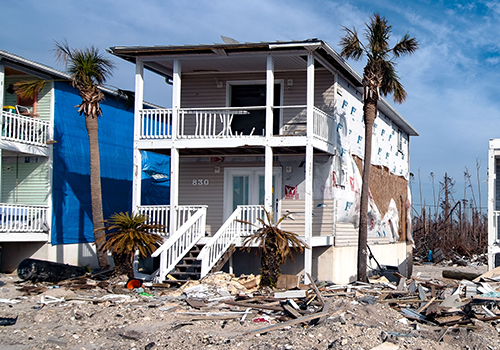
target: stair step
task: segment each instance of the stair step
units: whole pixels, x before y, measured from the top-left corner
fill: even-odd
[[[177,264],[176,267],[187,268],[192,267],[196,268],[201,267],[201,263],[193,263],[189,264]]]

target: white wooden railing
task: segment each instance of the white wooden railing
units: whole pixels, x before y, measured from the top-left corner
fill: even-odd
[[[172,109],[144,109],[139,111],[140,117],[140,135],[141,139],[166,139],[171,138],[172,113]]]
[[[261,106],[253,107],[240,107],[179,109],[176,134],[178,139],[206,139],[237,138],[255,136],[259,136],[263,133],[258,130],[253,131],[248,135],[241,135],[233,131],[231,125],[235,116],[250,113],[247,111],[265,108]],[[140,139],[168,139],[172,138],[172,120],[174,117],[172,113],[172,109],[145,109],[140,111],[140,123],[141,127],[140,134]],[[321,140],[334,144],[336,132],[336,127],[335,118],[314,106],[313,113],[313,136]],[[279,106],[279,109],[302,108],[305,106]],[[304,133],[300,133],[295,136],[300,136]]]
[[[47,214],[48,206],[23,205],[0,203],[0,232],[6,233],[47,233]]]
[[[336,123],[334,117],[319,109],[314,106],[313,113],[313,133],[314,137],[331,144],[335,144],[336,130]]]
[[[50,123],[49,122],[28,116],[24,116],[16,113],[5,112],[1,111],[2,121],[0,138],[5,140],[14,141],[31,145],[47,147],[47,137]]]
[[[168,274],[175,266],[201,238],[205,236],[206,217],[207,207],[203,206],[194,213],[172,236],[168,238],[169,239],[150,256],[155,257],[160,256],[160,264],[159,273],[156,278],[158,282],[163,282]]]
[[[258,225],[257,217],[263,219],[265,214],[262,206],[258,205],[253,206],[249,205],[242,206],[238,206],[237,208],[200,252],[197,259],[201,260],[201,278],[205,277],[228,249],[234,243],[236,239],[242,236],[247,235],[252,233],[256,227],[239,221],[238,220],[247,221]]]
[[[170,227],[170,205],[142,205],[137,208],[138,212],[148,215],[150,223],[155,223],[164,225],[167,228],[164,230],[160,230],[155,232],[167,238],[170,236],[170,232],[175,231],[174,229]],[[177,224],[175,229],[177,229],[181,226],[190,218],[201,208],[206,206],[177,206]]]
[[[493,240],[495,243],[500,242],[500,211],[493,211],[491,221],[492,219],[492,226],[494,230],[494,235]]]

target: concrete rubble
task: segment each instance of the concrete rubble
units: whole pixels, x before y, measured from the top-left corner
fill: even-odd
[[[163,348],[182,349],[395,349],[500,349],[500,268],[483,274],[473,280],[413,277],[407,279],[396,273],[398,282],[391,282],[384,276],[374,276],[369,283],[355,283],[341,285],[320,281],[306,285],[296,276],[282,276],[280,283],[286,289],[258,290],[259,276],[234,276],[221,272],[212,274],[200,281],[192,281],[180,286],[146,283],[132,289],[126,287],[130,284],[124,276],[88,275],[56,283],[36,283],[21,281],[14,275],[0,275],[0,349],[144,349],[151,350]]]

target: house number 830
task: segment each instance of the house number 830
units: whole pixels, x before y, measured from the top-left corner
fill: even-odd
[[[193,179],[192,181],[192,185],[195,186],[205,186],[209,185],[209,180],[207,179]]]

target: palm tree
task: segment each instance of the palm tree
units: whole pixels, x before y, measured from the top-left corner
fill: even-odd
[[[347,59],[359,60],[366,54],[367,60],[363,73],[363,108],[365,128],[365,142],[363,176],[360,210],[358,256],[357,274],[360,281],[367,281],[367,222],[372,140],[372,131],[377,112],[377,104],[382,95],[393,94],[394,102],[401,103],[406,99],[406,92],[395,69],[396,65],[394,59],[401,56],[414,53],[418,47],[417,39],[410,37],[408,33],[393,47],[389,48],[389,41],[391,34],[391,27],[385,18],[375,13],[367,26],[365,34],[367,45],[363,45],[359,39],[356,30],[344,27],[346,34],[341,40],[340,45],[342,49],[341,56]]]
[[[162,236],[151,231],[164,230],[165,226],[160,224],[147,224],[149,218],[147,215],[139,213],[121,213],[112,214],[109,220],[104,220],[105,227],[97,229],[102,232],[109,231],[104,237],[98,238],[98,244],[102,240],[104,250],[111,252],[116,265],[115,272],[121,274],[125,274],[130,278],[134,278],[133,263],[135,253],[137,250],[143,259],[153,252],[162,244],[163,240]]]
[[[92,215],[92,219],[94,230],[94,237],[97,247],[97,256],[99,265],[101,269],[109,268],[109,261],[106,251],[102,248],[105,242],[101,238],[106,234],[99,228],[103,228],[103,215],[100,170],[99,141],[98,143],[98,117],[102,115],[100,106],[100,102],[104,99],[104,95],[100,88],[105,82],[107,78],[111,76],[114,65],[112,61],[103,57],[94,46],[83,49],[78,49],[70,48],[67,42],[61,43],[56,42],[56,56],[58,61],[61,61],[66,65],[67,71],[71,76],[71,84],[77,89],[83,102],[78,106],[78,112],[85,117],[86,128],[88,133],[90,154],[90,184]]]
[[[273,221],[273,215],[263,208],[266,216],[267,224],[264,220],[257,218],[261,225],[254,234],[246,238],[241,249],[245,249],[249,250],[252,242],[257,242],[262,254],[261,259],[261,274],[260,287],[275,287],[279,276],[281,266],[285,263],[288,257],[293,263],[293,252],[303,252],[304,248],[308,248],[307,244],[300,240],[297,234],[287,231],[281,230],[278,226],[289,214],[282,216],[274,226]],[[239,220],[237,221],[254,226],[258,226],[248,221]]]

